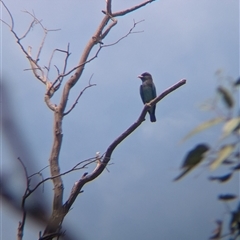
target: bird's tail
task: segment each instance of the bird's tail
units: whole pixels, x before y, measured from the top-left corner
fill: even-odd
[[[154,113],[150,113],[150,121],[152,122],[156,122],[156,118]]]

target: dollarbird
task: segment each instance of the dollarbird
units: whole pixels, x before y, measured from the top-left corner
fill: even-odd
[[[144,104],[149,103],[152,99],[156,98],[156,89],[154,84],[153,81],[151,74],[147,73],[149,72],[145,72],[137,77],[142,80],[142,84],[140,87],[140,92],[141,98]],[[157,105],[153,105],[148,111],[148,112],[150,116],[150,121],[152,122],[156,122],[155,112],[156,106]]]

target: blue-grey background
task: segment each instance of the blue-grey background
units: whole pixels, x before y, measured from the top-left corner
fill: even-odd
[[[84,93],[75,109],[64,118],[63,129],[64,136],[60,159],[61,171],[66,171],[80,161],[94,156],[97,151],[104,153],[111,142],[130,126],[138,117],[143,107],[139,94],[140,81],[136,76],[146,71],[152,73],[158,94],[184,77],[188,83],[169,95],[157,105],[157,122],[153,124],[148,119],[114,151],[110,167],[99,178],[83,187],[84,193],[79,196],[64,222],[74,233],[86,240],[99,239],[111,240],[134,239],[142,240],[169,239],[203,240],[208,238],[215,227],[215,219],[229,220],[225,206],[216,200],[219,193],[239,192],[239,179],[236,173],[232,182],[221,185],[208,182],[207,177],[212,174],[223,173],[222,168],[211,174],[205,164],[177,183],[171,181],[179,172],[179,168],[186,152],[200,142],[206,142],[213,145],[218,136],[218,132],[200,134],[181,145],[179,141],[196,125],[214,116],[211,112],[202,112],[198,108],[206,99],[213,98],[217,84],[216,70],[221,69],[225,75],[235,78],[239,77],[239,1],[235,0],[183,0],[160,0],[118,19],[118,23],[103,42],[109,44],[114,42],[127,33],[135,21],[146,20],[136,27],[136,31],[145,32],[132,34],[116,45],[102,50],[97,59],[86,65],[83,76],[71,92],[68,108],[72,105],[79,93],[88,83],[90,76],[94,73],[92,83],[98,84]],[[52,142],[52,131],[53,115],[44,102],[45,86],[35,78],[30,71],[22,71],[29,68],[29,63],[6,25],[1,24],[1,72],[5,77],[4,84],[10,96],[9,105],[25,140],[28,144],[35,167],[36,172],[47,165]],[[6,3],[14,18],[16,31],[20,36],[24,34],[32,18],[21,10],[33,11],[47,29],[61,29],[61,31],[49,32],[40,59],[41,66],[47,66],[53,48],[65,49],[69,42],[71,55],[68,64],[68,70],[76,66],[85,46],[103,17],[101,10],[105,9],[105,1],[53,1],[7,0]],[[22,196],[25,189],[25,184],[23,171],[16,157],[31,158],[13,153],[10,143],[3,139],[2,143],[1,164],[2,172],[10,174],[9,187]],[[1,202],[1,239],[14,239],[21,216],[15,213],[8,204]],[[24,47],[31,46],[35,56],[43,36],[42,29],[36,26],[23,41]],[[90,168],[81,172],[75,172],[63,178],[65,187],[64,200],[68,198],[72,185]],[[24,239],[36,239],[41,229],[29,220],[25,229]],[[138,0],[124,1],[113,2],[113,12],[139,4]],[[43,196],[51,208],[52,201],[52,186],[50,182],[45,185]],[[64,56],[58,53],[54,59],[54,64],[61,68]],[[4,9],[1,9],[1,18],[9,22],[9,17]],[[60,90],[52,101],[58,103]],[[51,74],[52,80],[57,74],[53,67]],[[48,168],[44,173],[44,177],[50,176]],[[237,207],[233,202],[231,209]]]

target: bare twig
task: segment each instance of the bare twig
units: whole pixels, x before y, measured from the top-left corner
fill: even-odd
[[[65,57],[63,69],[62,73],[58,73],[58,77],[54,81],[52,85],[53,88],[58,81],[59,81],[59,84],[53,89],[56,91],[58,90],[65,75],[66,70],[67,66],[67,62],[69,57],[71,53],[69,53],[69,49],[70,45],[68,42],[67,50],[58,49],[54,49],[50,58],[47,70],[48,71],[47,76],[48,78],[48,74],[50,70],[51,66],[51,62],[53,57],[55,53],[55,52],[59,51],[58,52],[66,53],[66,57]]]
[[[46,166],[40,170],[38,172],[28,176],[28,178],[30,178],[36,175],[42,175],[42,173],[41,172],[47,168],[50,167],[48,166],[50,165]]]
[[[84,169],[89,165],[96,162],[96,157],[93,157],[82,161],[78,163],[70,169],[58,175],[50,177],[48,177],[39,182],[34,188],[30,189],[30,181],[32,177],[36,175],[40,175],[42,178],[42,174],[41,172],[49,166],[47,166],[43,168],[39,171],[29,176],[28,176],[26,167],[25,166],[21,159],[19,157],[18,159],[20,162],[24,170],[26,181],[26,190],[23,197],[22,207],[23,209],[26,200],[37,188],[47,181],[58,177],[63,176],[74,171]],[[104,154],[102,156],[98,156],[97,160],[101,160],[103,158]],[[25,215],[24,217],[24,221],[23,221],[20,223],[25,223]],[[25,224],[21,224],[22,228],[24,225]],[[80,166],[81,165],[83,166]]]
[[[43,47],[45,42],[46,36],[49,31],[57,31],[60,29],[55,29],[49,30],[44,27],[41,22],[41,21],[36,18],[35,15],[27,11],[23,11],[28,14],[34,19],[29,26],[27,30],[22,37],[19,37],[15,31],[14,30],[14,22],[13,17],[11,13],[7,7],[2,0],[0,0],[0,2],[1,2],[8,13],[11,19],[11,25],[2,20],[1,21],[7,25],[10,29],[14,36],[17,40],[17,44],[18,44],[25,55],[29,61],[31,66],[31,70],[32,70],[36,78],[40,80],[42,83],[46,84],[46,77],[43,70],[42,69],[38,64],[39,58]],[[30,31],[34,24],[39,24],[42,28],[44,31],[44,36],[40,45],[36,58],[36,60],[33,59],[31,55],[31,47],[28,47],[28,50],[25,49],[21,42],[22,39],[25,38]],[[39,70],[40,72],[40,73],[38,72]]]
[[[41,22],[41,19],[40,21],[37,17],[36,19],[34,12],[33,14],[28,11],[23,11],[23,12],[28,14],[35,20],[37,24],[41,24],[40,25],[44,31],[45,31],[45,30],[49,32],[52,31],[58,31],[62,29],[46,29]]]
[[[84,62],[85,63],[80,64],[77,66],[73,68],[66,73],[62,74],[59,76],[58,77],[58,78],[62,77],[62,78],[69,75],[70,74],[79,68],[84,66],[85,64],[89,63],[94,60],[94,59],[98,57],[98,55],[101,50],[103,46],[101,45],[100,45],[94,56]]]
[[[104,45],[103,44],[102,48],[105,47],[109,47],[115,45],[125,38],[129,36],[131,34],[136,33],[140,33],[144,31],[133,32],[133,30],[136,26],[138,24],[144,21],[145,20],[141,20],[137,22],[136,23],[134,19],[133,21],[133,26],[126,35],[125,35],[120,38],[115,42],[110,44]]]
[[[157,0],[149,0],[147,1],[146,1],[140,4],[128,9],[113,13],[112,14],[113,17],[122,16],[134,11],[135,11],[140,8],[144,7],[146,5],[155,1]]]
[[[25,198],[29,197],[37,188],[47,181],[52,180],[55,178],[57,178],[65,175],[74,171],[75,171],[79,170],[84,169],[89,165],[95,162],[96,162],[96,157],[94,157],[82,161],[76,164],[75,166],[68,170],[58,175],[53,176],[49,177],[46,178],[41,181],[33,188],[32,189],[28,188],[28,192],[24,195]],[[84,165],[80,166],[78,166],[82,164]],[[40,172],[40,171],[38,173],[34,173],[37,174]],[[101,159],[103,157],[102,155]],[[33,175],[30,176],[33,176],[34,174]],[[83,164],[84,163],[86,164]]]
[[[85,90],[86,90],[91,87],[96,86],[96,84],[91,84],[91,80],[93,76],[93,74],[92,74],[89,80],[88,86],[85,87],[79,94],[77,98],[72,106],[68,111],[63,114],[64,116],[70,113],[76,105],[77,104],[80,97],[81,97]]]
[[[63,77],[64,77],[70,74],[79,68],[86,64],[91,62],[92,61],[96,58],[97,58],[102,48],[109,47],[115,45],[125,38],[131,34],[136,33],[140,33],[144,31],[141,31],[133,32],[133,30],[136,26],[138,24],[144,21],[145,20],[141,20],[137,22],[133,21],[134,22],[133,27],[129,30],[127,34],[126,34],[122,37],[120,38],[116,41],[112,43],[105,45],[100,44],[99,47],[94,56],[87,60],[83,63],[73,68],[66,73],[64,74],[62,74],[55,80],[58,81],[58,78]]]
[[[2,0],[0,0],[0,2],[1,2],[8,13],[11,19],[11,25],[7,24],[6,22],[1,19],[0,20],[1,21],[9,27],[12,32],[14,28],[14,20],[10,11]]]
[[[28,49],[27,57],[30,63],[31,67],[31,69],[30,69],[33,73],[35,77],[41,81],[42,83],[46,84],[46,78],[44,72],[40,66],[38,65],[37,61],[33,60],[33,58],[31,56],[32,47],[29,46]],[[20,42],[18,43],[22,46],[20,43]]]
[[[25,38],[33,27],[35,23],[37,24],[35,20],[36,19],[34,19],[29,26],[29,27],[25,33],[24,33],[22,37],[18,38],[21,40]]]
[[[49,31],[57,31],[61,29],[55,29],[49,30],[44,27],[41,22],[41,21],[36,18],[34,14],[31,14],[31,13],[27,11],[22,11],[28,14],[32,17],[33,17],[33,18],[36,23],[36,24],[40,24],[40,25],[42,28],[44,32],[44,35],[38,51],[36,58],[36,62],[38,62],[40,57],[41,52],[45,42],[46,37]]]
[[[25,207],[26,195],[27,195],[29,191],[30,179],[29,180],[28,175],[26,167],[20,157],[18,157],[18,159],[22,166],[23,167],[26,181],[26,187],[25,192],[22,198],[21,206],[22,212],[22,220],[23,221],[19,222],[18,231],[18,240],[21,240],[23,236],[23,232],[25,224],[26,218],[26,211]]]
[[[68,43],[67,49],[66,54],[67,52],[66,57],[64,62],[63,73],[64,74],[65,74],[67,66],[67,62],[69,57],[71,53],[69,53],[70,45],[70,43]],[[62,78],[61,77],[60,82],[62,82]]]

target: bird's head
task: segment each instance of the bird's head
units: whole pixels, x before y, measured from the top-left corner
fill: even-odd
[[[147,80],[152,80],[152,77],[150,73],[146,72],[143,73],[137,77],[140,78],[143,82]]]

